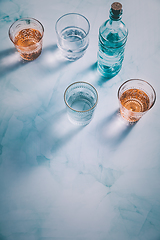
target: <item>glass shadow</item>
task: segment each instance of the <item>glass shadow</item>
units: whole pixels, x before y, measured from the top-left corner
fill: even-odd
[[[11,48],[1,51],[0,52],[0,75],[3,76],[4,76],[14,71],[20,67],[21,67],[28,63],[27,61],[23,60],[20,56],[18,52],[15,48]]]
[[[109,116],[102,120],[98,127],[98,136],[101,143],[114,148],[121,144],[133,128],[134,127],[136,123],[130,123],[123,119],[120,114],[119,109],[117,110]]]
[[[54,45],[49,45],[45,47],[42,48],[42,52],[40,56],[37,60],[37,62],[41,61],[41,69],[47,73],[50,73],[57,72],[67,66],[72,62],[68,60],[63,56],[62,55],[58,47],[57,48],[57,44],[52,44]]]

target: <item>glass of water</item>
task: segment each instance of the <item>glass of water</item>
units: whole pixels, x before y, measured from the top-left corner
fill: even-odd
[[[74,124],[80,125],[84,125],[88,124],[91,120],[95,109],[97,105],[98,99],[98,93],[96,89],[90,84],[86,82],[84,82],[78,81],[80,82],[71,83],[73,84],[69,85],[65,91],[64,95],[64,99],[66,106],[69,120]]]
[[[57,44],[63,55],[65,57],[69,60],[72,61],[76,60],[82,57],[84,54],[89,44],[89,37],[88,37],[90,29],[90,25],[88,20],[87,19],[87,18],[80,14],[74,13],[69,13],[60,17],[57,21],[55,27],[57,35],[58,40]]]

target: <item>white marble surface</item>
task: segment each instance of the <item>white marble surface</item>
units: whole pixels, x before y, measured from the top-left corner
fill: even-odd
[[[124,12],[123,19],[129,30],[129,35],[125,53],[125,58],[122,69],[118,75],[107,82],[99,76],[96,70],[98,35],[98,28],[107,18],[112,1],[99,0],[0,0],[0,159],[0,240],[115,240],[119,239],[128,240],[160,240],[160,106],[159,102],[160,90],[160,33],[159,29],[160,15],[160,0],[122,0]],[[89,47],[85,55],[76,62],[69,62],[60,58],[56,45],[55,21],[62,15],[69,12],[77,12],[86,16],[90,22],[91,26]],[[155,88],[157,95],[156,104],[138,123],[132,126],[127,126],[117,115],[118,108],[117,91],[120,85],[126,80],[131,78],[140,78],[146,80]],[[68,121],[63,98],[65,87],[77,80],[87,81],[95,86],[99,94],[99,102],[93,119],[90,124],[84,127],[77,127]],[[33,17],[39,20],[44,26],[45,30],[42,55],[36,60],[27,64],[20,60],[8,35],[9,26],[17,19],[22,17]]]

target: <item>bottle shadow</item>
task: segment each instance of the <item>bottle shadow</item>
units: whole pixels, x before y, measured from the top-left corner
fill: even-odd
[[[113,75],[108,76],[104,76],[101,74],[100,73],[98,70],[98,62],[93,63],[87,70],[90,71],[94,71],[95,72],[96,70],[97,74],[98,78],[99,76],[99,84],[100,86],[107,81],[108,81],[115,77],[118,73],[117,74],[113,76]]]
[[[108,81],[112,79],[114,77],[109,78],[102,76],[98,71],[97,66],[97,62],[96,62],[92,64],[81,72],[75,75],[78,79],[82,79],[91,82],[95,82],[95,86],[99,87],[103,87],[103,83],[104,84]]]
[[[100,124],[99,124],[97,128],[98,136],[99,141],[103,144],[104,144],[113,148],[115,148],[121,144],[131,131],[132,130],[136,123],[130,123],[121,117],[119,110],[120,109],[118,109],[109,116],[102,120]]]

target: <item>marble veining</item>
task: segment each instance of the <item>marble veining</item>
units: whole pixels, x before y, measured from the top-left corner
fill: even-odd
[[[108,18],[108,14],[112,1],[98,0],[38,0],[0,0],[0,160],[0,240],[99,240],[160,240],[160,152],[159,148],[160,138],[160,126],[159,122],[160,112],[159,98],[160,84],[159,78],[160,54],[159,14],[160,4],[159,0],[121,0],[124,10],[123,19],[129,30],[128,40],[126,46],[125,57],[122,69],[117,76],[109,80],[98,75],[97,68],[98,30],[101,24]],[[82,58],[74,62],[68,61],[61,56],[57,47],[57,42],[55,30],[55,22],[62,15],[69,12],[77,12],[86,16],[91,24],[89,48]],[[118,88],[126,80],[132,78],[141,78],[151,83],[156,90],[157,96],[155,106],[136,124],[131,125],[122,120],[120,116],[117,95]],[[69,122],[63,98],[64,91],[69,84],[80,80],[87,81],[95,86],[99,95],[99,101],[92,121],[86,126],[75,126]],[[37,19],[43,24],[45,29],[42,53],[34,62],[26,62],[21,59],[9,38],[8,30],[13,21],[23,17],[32,17]]]

